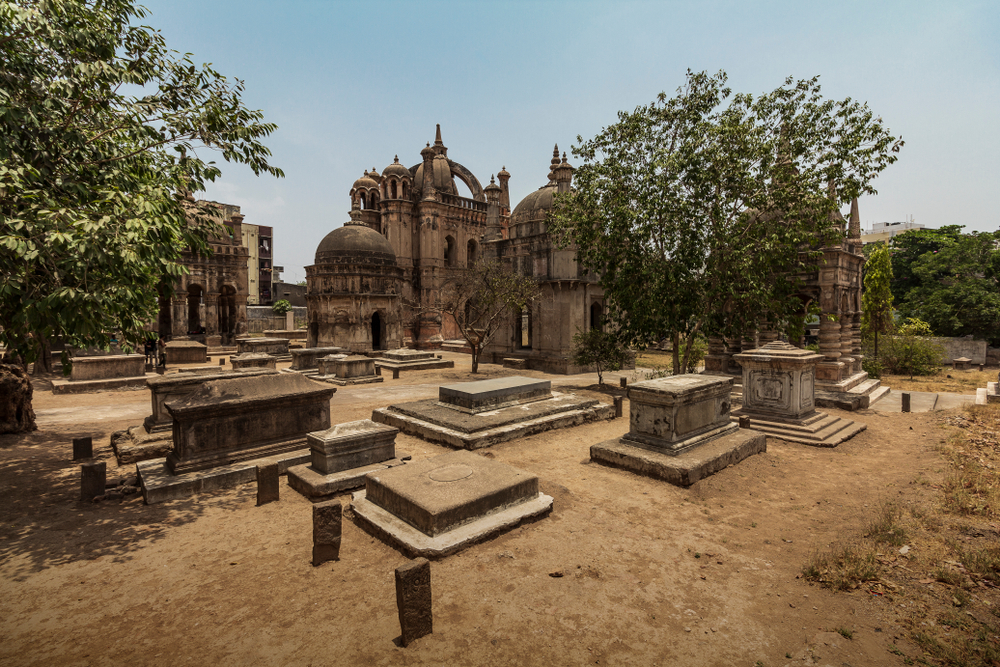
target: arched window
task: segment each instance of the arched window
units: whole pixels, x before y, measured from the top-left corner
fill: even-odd
[[[390,181],[390,195],[391,199],[397,199],[397,184],[395,180]]]
[[[446,244],[444,250],[444,257],[446,266],[455,266],[456,262],[456,244],[455,239],[451,236],[446,236]]]
[[[365,209],[367,208],[366,197],[365,193],[361,191],[360,196],[360,207],[361,209]]]
[[[467,245],[467,262],[468,266],[473,266],[478,259],[477,252],[478,249],[475,240],[470,239]]]
[[[402,184],[402,198],[407,200],[408,196],[408,190],[407,183],[404,181]]]
[[[603,309],[601,304],[595,301],[590,308],[590,329],[603,329]]]

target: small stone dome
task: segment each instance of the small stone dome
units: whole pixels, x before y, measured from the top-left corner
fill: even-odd
[[[514,209],[511,215],[511,225],[537,220],[543,220],[554,204],[554,196],[557,191],[557,185],[550,182],[524,198]]]
[[[409,170],[399,162],[398,156],[396,156],[393,164],[390,165],[385,168],[382,173],[383,178],[395,177],[402,179],[410,179],[411,175]]]
[[[352,192],[359,189],[366,190],[377,189],[378,185],[375,180],[370,177],[368,172],[366,171],[362,177],[355,181],[352,187]]]
[[[392,246],[386,238],[366,225],[349,222],[342,227],[334,230],[325,236],[317,248],[315,256],[315,264],[342,264],[396,266],[396,259]]]

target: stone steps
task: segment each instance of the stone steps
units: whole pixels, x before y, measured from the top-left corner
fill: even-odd
[[[824,413],[817,413],[817,415],[801,424],[793,424],[752,417],[749,428],[783,440],[821,447],[834,447],[866,429],[867,425]],[[738,411],[733,416],[734,420],[738,420],[739,416]]]

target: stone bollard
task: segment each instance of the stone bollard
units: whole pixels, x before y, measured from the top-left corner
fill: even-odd
[[[614,400],[615,418],[621,418],[623,415],[623,397],[614,397],[613,402]]]
[[[375,368],[375,375],[377,376],[381,376],[382,374],[382,370],[381,366],[376,365]]]
[[[910,393],[904,391],[901,395],[901,411],[908,414],[911,410],[910,401]]]
[[[397,368],[393,368],[392,371],[392,379],[399,379],[400,371],[401,370]]]
[[[94,497],[101,496],[105,494],[106,483],[107,479],[106,470],[106,461],[86,463],[81,465],[81,501],[92,501]]]
[[[984,364],[980,364],[979,367],[979,371],[982,372],[985,370],[985,366]]]
[[[88,459],[93,457],[92,437],[84,437],[82,438],[75,438],[72,440],[73,454],[73,460],[75,461],[83,459]]]
[[[623,377],[621,378],[620,379],[620,387],[622,388],[626,388],[627,386],[627,379]]]
[[[405,647],[415,640],[433,632],[431,583],[430,578],[430,562],[424,558],[417,558],[395,570],[396,596],[401,632],[401,643]]]
[[[314,567],[331,560],[339,560],[339,554],[342,538],[342,507],[339,499],[313,504],[313,540],[312,563]]]
[[[219,359],[219,366],[224,366],[226,362],[225,357],[223,357]]]
[[[256,468],[257,480],[257,506],[279,500],[279,474],[277,462],[265,465],[259,465]]]
[[[739,428],[744,429],[750,429],[750,417],[745,415],[739,417]]]
[[[441,354],[437,354],[435,355],[438,360],[443,359],[443,355]]]

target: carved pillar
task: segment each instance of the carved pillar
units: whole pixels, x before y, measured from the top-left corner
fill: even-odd
[[[705,359],[705,373],[725,373],[731,361],[730,356],[726,354],[726,347],[725,340],[720,337],[709,337],[707,353]]]
[[[740,338],[725,338],[725,353],[728,358],[728,364],[724,371],[733,374],[740,374],[742,371],[741,366],[733,359],[733,355],[741,353]]]
[[[762,347],[774,341],[778,340],[779,334],[773,327],[773,323],[768,318],[764,318],[760,324],[759,337],[759,346]]]
[[[817,364],[817,379],[829,382],[839,382],[842,378],[844,364],[839,360],[842,354],[841,345],[841,328],[838,314],[823,312],[820,317],[819,350],[824,359]]]
[[[852,356],[853,340],[853,313],[843,312],[839,318],[840,328],[841,354],[840,361],[845,364],[844,373],[849,376],[854,370],[854,360]]]
[[[206,329],[206,335],[219,335],[219,325],[218,304],[219,294],[215,292],[205,294],[205,316],[204,321]]]
[[[863,358],[862,351],[862,339],[861,328],[862,312],[854,312],[852,318],[852,326],[851,330],[852,336],[852,356],[854,359],[854,372],[862,372],[862,362]]]
[[[741,341],[741,348],[744,353],[758,348],[758,340],[756,331],[752,331],[744,335]]]
[[[172,300],[171,335],[174,338],[186,336],[188,317],[187,292],[177,292]]]

